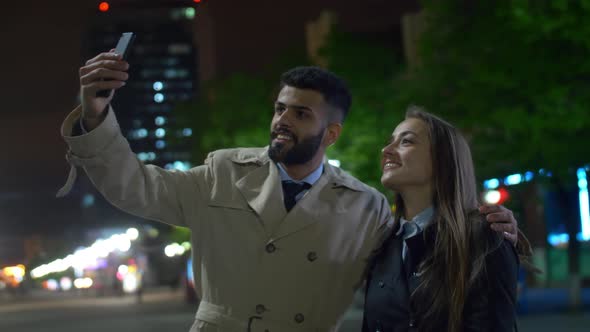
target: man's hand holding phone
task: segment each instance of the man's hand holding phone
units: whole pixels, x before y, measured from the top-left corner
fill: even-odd
[[[90,131],[96,127],[102,122],[107,106],[113,98],[114,90],[118,89],[124,86],[128,78],[127,71],[129,67],[128,63],[122,59],[122,55],[117,54],[113,52],[102,53],[86,62],[85,66],[81,67],[79,71],[80,79],[81,92],[82,114],[85,128]],[[98,91],[111,90],[109,94],[106,98],[97,96]]]
[[[129,65],[125,60],[134,39],[134,33],[123,33],[116,46],[116,48],[106,53],[102,53],[87,61],[85,65],[79,69],[81,92],[82,116],[85,129],[89,131],[95,128],[103,121],[107,108],[113,97],[114,91],[124,86],[129,76],[127,72]]]

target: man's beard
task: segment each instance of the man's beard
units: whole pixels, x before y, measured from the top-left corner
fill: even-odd
[[[297,138],[298,137],[293,136],[294,145],[288,150],[284,151],[285,146],[281,143],[273,144],[272,140],[274,135],[271,135],[271,141],[268,153],[270,159],[277,163],[280,162],[286,165],[300,165],[309,162],[316,154],[321,144],[323,138],[325,127],[317,135],[305,138],[300,143]]]

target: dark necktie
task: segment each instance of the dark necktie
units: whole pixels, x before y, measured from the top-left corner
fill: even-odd
[[[282,182],[284,197],[284,202],[286,210],[289,212],[293,207],[296,203],[296,196],[304,190],[311,188],[311,185],[305,182],[301,183],[297,183],[292,181],[284,181]]]

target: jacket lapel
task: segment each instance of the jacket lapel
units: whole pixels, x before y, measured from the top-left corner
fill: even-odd
[[[286,210],[282,201],[282,190],[277,167],[266,158],[262,157],[256,161],[263,163],[261,165],[238,180],[235,184],[237,188],[248,204],[256,213],[262,221],[264,227],[268,235],[270,235],[270,226],[281,221],[286,214]]]
[[[324,161],[324,173],[306,194],[297,203],[284,219],[273,238],[278,239],[300,231],[318,222],[327,217],[336,214],[346,213],[347,208],[344,202],[338,199],[339,197],[337,190],[342,187],[355,191],[365,191],[349,179],[336,173],[335,169],[326,161]],[[283,197],[281,189],[281,198]]]

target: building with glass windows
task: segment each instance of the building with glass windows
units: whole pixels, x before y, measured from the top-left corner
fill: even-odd
[[[192,2],[184,1],[110,1],[97,3],[92,24],[85,35],[83,43],[83,54],[86,59],[114,48],[122,32],[135,32],[136,38],[128,56],[130,78],[127,85],[118,91],[112,103],[124,134],[129,141],[132,149],[141,161],[167,168],[186,169],[190,168],[189,138],[192,134],[192,129],[178,127],[172,112],[173,106],[192,99],[198,91],[198,58],[195,34],[195,9]]]

